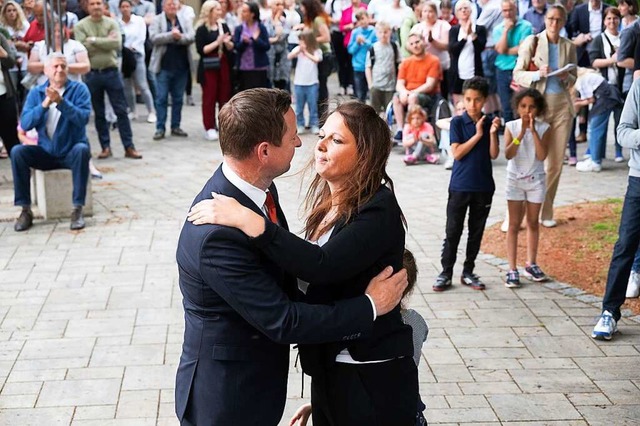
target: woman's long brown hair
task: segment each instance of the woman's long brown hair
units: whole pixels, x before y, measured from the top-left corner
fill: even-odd
[[[356,167],[351,171],[346,183],[337,194],[331,194],[327,182],[317,174],[313,178],[305,199],[305,208],[308,213],[305,229],[305,234],[307,238],[324,234],[335,225],[338,220],[343,219],[348,222],[358,211],[360,207],[370,200],[383,183],[393,191],[393,182],[386,172],[386,164],[391,151],[391,136],[389,128],[385,122],[371,106],[355,101],[350,101],[340,105],[333,111],[341,116],[350,132],[354,135],[356,142],[357,156]],[[328,223],[322,224],[323,220],[327,215],[337,200],[337,213]],[[403,223],[407,224],[402,217]]]

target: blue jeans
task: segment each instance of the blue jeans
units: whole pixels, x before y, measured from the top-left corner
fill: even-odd
[[[85,202],[89,172],[90,149],[87,143],[76,143],[64,157],[54,157],[40,146],[34,145],[16,145],[11,151],[11,161],[14,183],[14,205],[19,206],[31,206],[30,186],[31,168],[42,170],[67,169],[72,170],[72,180],[73,184],[72,201],[74,206],[84,206]]]
[[[135,51],[134,55],[136,59],[136,68],[132,76],[124,79],[125,94],[128,106],[130,111],[136,113],[136,100],[134,84],[140,89],[148,114],[154,112],[153,98],[147,80],[147,70],[145,64],[144,54]]]
[[[606,140],[609,117],[609,112],[600,114],[594,116],[590,114],[588,128],[587,130],[591,160],[596,163],[600,164],[604,155],[604,150],[606,146]]]
[[[512,70],[503,71],[505,70],[496,69],[496,77],[497,91],[500,101],[502,109],[502,115],[505,123],[514,120],[513,111],[511,105],[511,99],[514,91],[509,87],[512,80]]]
[[[319,84],[317,84],[303,86],[301,85],[294,85],[295,96],[296,100],[296,121],[298,127],[305,127],[304,110],[305,103],[307,104],[309,111],[309,126],[318,126],[319,121],[318,116],[318,108],[317,103],[319,88]]]
[[[91,100],[95,115],[95,124],[101,147],[104,149],[110,147],[110,136],[109,127],[105,115],[105,92],[108,96],[117,118],[117,124],[121,140],[125,149],[134,147],[132,140],[132,132],[130,122],[127,115],[127,107],[121,75],[117,68],[113,67],[108,69],[98,71],[94,70],[90,71],[85,77],[85,81],[91,93]]]
[[[355,71],[353,72],[354,90],[356,98],[362,102],[366,102],[368,90],[368,84],[367,84],[365,72]]]
[[[609,269],[605,294],[603,300],[603,309],[612,313],[617,322],[621,316],[620,308],[625,300],[625,295],[629,276],[640,245],[640,177],[628,176],[628,186],[624,201],[620,222],[618,239],[614,247]]]
[[[167,118],[167,109],[169,92],[171,95],[172,100],[171,119],[171,130],[179,128],[181,123],[181,114],[186,84],[186,80],[191,77],[188,69],[186,70],[160,70],[155,77],[157,96],[155,103],[157,116],[156,130],[164,132]]]

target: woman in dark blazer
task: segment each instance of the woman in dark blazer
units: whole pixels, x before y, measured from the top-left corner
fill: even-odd
[[[630,87],[623,87],[626,69],[617,66],[616,58],[614,55],[619,47],[620,43],[619,33],[618,29],[622,18],[620,11],[616,7],[605,8],[603,20],[605,25],[604,31],[592,41],[588,49],[589,60],[592,67],[600,70],[606,81],[612,86],[611,89],[619,95],[623,102]],[[617,132],[614,132],[615,146],[615,162],[624,162],[622,148],[617,141]],[[621,106],[613,110],[615,128],[617,129],[620,119],[622,110]],[[600,157],[604,159],[604,151]],[[605,144],[602,149],[606,148]],[[575,151],[571,153],[575,155]]]
[[[239,90],[262,87],[269,87],[267,72],[269,67],[269,60],[266,52],[270,49],[268,33],[266,28],[260,21],[260,12],[258,4],[254,2],[243,3],[241,10],[241,15],[242,23],[235,28],[233,42],[237,52],[236,64],[238,71],[238,80]]]
[[[315,175],[307,194],[306,241],[240,205],[234,199],[217,195],[194,206],[188,217],[194,224],[215,223],[236,227],[252,238],[253,244],[278,265],[301,280],[299,286],[307,303],[326,304],[363,294],[370,279],[390,264],[396,272],[401,269],[405,242],[404,220],[393,191],[393,183],[384,170],[391,149],[389,128],[371,107],[357,102],[349,102],[341,105],[330,115],[320,132],[315,151]],[[404,324],[398,306],[389,313],[376,319],[371,337],[355,341],[315,345],[300,345],[302,368],[312,379],[313,423],[319,425],[352,425],[407,426],[415,424],[418,402],[417,370],[413,359],[412,328]]]
[[[449,69],[450,75],[450,89],[453,96],[454,105],[462,98],[462,87],[465,81],[474,76],[483,76],[483,71],[481,55],[485,47],[487,39],[487,32],[486,28],[480,25],[476,25],[471,18],[472,6],[468,0],[459,0],[455,6],[455,14],[460,24],[451,27],[449,34],[449,51],[451,59],[451,64]],[[473,66],[463,63],[464,59],[471,53],[473,54]],[[472,48],[472,52],[468,51]]]

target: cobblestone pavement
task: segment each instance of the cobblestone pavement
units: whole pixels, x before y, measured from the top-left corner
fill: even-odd
[[[104,180],[93,182],[94,214],[82,232],[70,232],[68,220],[50,221],[36,219],[34,228],[23,234],[13,232],[13,222],[19,211],[14,207],[10,162],[0,159],[0,425],[174,425],[173,392],[175,371],[181,348],[183,325],[181,300],[174,257],[178,233],[192,199],[221,161],[219,144],[203,140],[199,107],[184,107],[183,127],[191,137],[151,141],[154,125],[134,122],[135,144],[145,158],[139,161],[124,159],[117,132],[112,132],[114,158],[95,162],[104,172]],[[426,317],[431,330],[419,369],[421,394],[428,406],[426,414],[430,424],[622,425],[640,423],[640,324],[631,319],[621,321],[621,333],[610,343],[595,342],[588,336],[599,312],[598,299],[560,283],[530,284],[514,291],[503,287],[504,261],[483,254],[476,271],[489,283],[486,291],[478,292],[458,285],[444,294],[434,294],[430,287],[438,272],[449,174],[442,166],[404,166],[399,152],[392,153],[388,170],[395,182],[398,197],[409,224],[407,243],[417,258],[421,276],[410,304]],[[559,205],[625,194],[627,167],[607,160],[602,174],[578,174],[574,168],[566,167],[560,184]],[[313,137],[305,135],[290,174],[278,180],[281,197],[293,230],[300,230],[301,169],[311,155]],[[493,166],[497,185],[490,222],[500,221],[506,206],[503,195],[505,159],[498,159]],[[292,365],[284,424],[301,402],[301,372]],[[89,130],[94,152],[98,150],[93,124]]]

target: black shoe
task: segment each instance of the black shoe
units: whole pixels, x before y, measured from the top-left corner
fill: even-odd
[[[461,284],[468,286],[476,290],[483,290],[486,288],[485,284],[481,282],[479,277],[475,274],[466,272],[463,272],[461,279]]]
[[[443,273],[441,273],[436,279],[435,283],[432,287],[433,291],[440,292],[444,291],[448,289],[452,286],[452,282],[451,277]]]
[[[180,128],[179,127],[171,130],[171,135],[173,136],[184,137],[188,137],[188,134]]]
[[[165,132],[162,130],[158,130],[154,133],[153,138],[153,140],[159,140],[164,138],[165,136]]]
[[[83,215],[83,206],[79,206],[74,208],[71,215],[70,228],[72,230],[80,230],[84,228],[85,227],[85,223]]]
[[[27,231],[32,225],[33,223],[33,214],[31,209],[23,209],[14,226],[14,230],[17,232]]]

